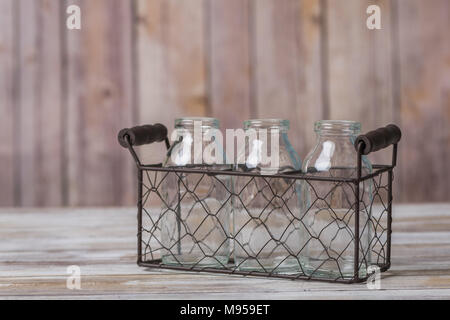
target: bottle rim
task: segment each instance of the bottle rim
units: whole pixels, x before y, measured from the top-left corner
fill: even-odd
[[[193,127],[196,121],[200,121],[202,127],[206,127],[219,128],[220,123],[218,119],[210,117],[183,117],[175,119],[175,128]]]
[[[266,129],[272,129],[272,128],[288,130],[290,126],[290,124],[289,120],[283,119],[277,119],[273,118],[271,119],[251,119],[244,121],[244,129],[248,129],[252,128],[259,129],[257,128]]]
[[[324,132],[332,134],[358,134],[361,130],[361,123],[356,121],[348,120],[321,120],[315,122],[314,128],[315,132],[319,133]]]

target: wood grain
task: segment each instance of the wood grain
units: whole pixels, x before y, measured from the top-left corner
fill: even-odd
[[[325,14],[323,4],[320,0],[301,0],[294,8],[298,13],[296,20],[296,35],[295,39],[297,54],[297,65],[298,79],[296,91],[297,101],[296,109],[300,114],[300,118],[294,119],[289,115],[294,130],[290,136],[292,141],[297,141],[296,149],[303,161],[307,154],[315,146],[316,135],[313,129],[316,121],[326,118],[326,109],[327,101],[323,94],[326,87],[323,80],[324,75],[323,56],[327,48],[324,44],[324,40],[323,30],[326,26],[325,19]]]
[[[20,97],[18,105],[18,126],[15,130],[19,138],[14,142],[18,144],[18,148],[20,155],[19,160],[20,172],[19,176],[20,190],[20,204],[23,206],[32,206],[36,201],[36,191],[35,184],[37,181],[37,153],[36,140],[38,112],[36,106],[36,101],[39,100],[39,85],[38,72],[39,46],[37,45],[39,32],[37,25],[37,14],[38,6],[36,1],[30,0],[22,0],[18,1],[20,14],[19,18],[20,24],[19,47],[20,75],[19,79],[20,87]]]
[[[344,5],[339,1],[327,0],[328,73],[329,99],[329,118],[339,120],[354,120],[362,123],[362,132],[367,132],[395,121],[397,109],[393,102],[393,76],[392,72],[393,56],[391,35],[393,31],[391,24],[391,1],[376,1],[381,10],[381,30],[369,30],[365,24],[369,15],[365,11],[373,1],[350,0]],[[370,156],[375,163],[390,163],[390,149]]]
[[[135,265],[135,242],[136,208],[111,209],[105,208],[89,209],[0,209],[0,223],[4,227],[4,237],[0,245],[0,298],[38,299],[255,299],[450,299],[450,229],[440,228],[440,225],[450,225],[450,205],[446,204],[394,205],[392,268],[381,276],[381,290],[369,290],[365,284],[344,285],[311,281],[296,281],[161,270],[146,270]],[[66,288],[67,270],[68,265],[79,265],[81,269],[81,290],[70,290]]]
[[[221,128],[243,128],[243,121],[255,116],[252,96],[251,79],[251,68],[250,61],[251,51],[250,0],[233,0],[229,1],[206,1],[207,24],[205,28],[210,31],[206,32],[207,42],[206,52],[208,56],[209,91],[212,115],[221,120]],[[235,111],[239,114],[237,118]]]
[[[132,11],[131,2],[115,0],[111,1],[81,1],[77,3],[83,8],[82,30],[67,30],[68,94],[67,116],[69,120],[67,147],[69,205],[85,205],[120,204],[133,202],[135,191],[133,170],[129,157],[117,143],[117,133],[121,128],[133,125],[132,54]]]
[[[203,0],[181,1],[142,0],[137,2],[137,53],[139,77],[139,124],[162,122],[172,131],[174,119],[185,116],[203,116],[210,114],[207,96],[207,78],[205,47],[205,9]],[[161,162],[165,154],[163,145],[142,147],[141,154],[143,161],[147,163],[154,163]]]
[[[173,125],[173,114],[179,114],[179,108],[171,104],[167,104],[167,82],[166,78],[167,72],[165,56],[165,30],[166,26],[164,22],[167,15],[163,0],[138,0],[136,4],[136,17],[135,21],[136,35],[135,45],[136,49],[136,68],[138,83],[138,96],[137,124],[148,124],[161,123],[165,125],[170,129]],[[138,150],[143,163],[162,163],[165,152],[165,148],[163,144],[155,144],[150,147],[145,145]]]
[[[1,116],[0,121],[0,139],[2,142],[0,145],[0,205],[7,206],[11,206],[18,204],[15,198],[15,172],[17,169],[15,164],[14,127],[17,117],[15,111],[16,110],[17,82],[14,70],[17,64],[17,54],[14,39],[15,34],[14,17],[17,10],[15,10],[14,0],[0,1],[0,95],[1,99],[0,106],[0,112]]]
[[[19,138],[16,142],[20,151],[19,156],[20,169],[19,173],[20,193],[19,201],[22,206],[34,206],[61,205],[61,164],[62,160],[61,119],[61,57],[60,34],[61,30],[60,21],[60,2],[18,0],[20,25],[18,34],[20,67],[19,68],[20,99],[18,101],[18,118],[16,131]]]
[[[206,115],[209,106],[206,93],[206,76],[205,33],[204,27],[205,15],[204,1],[200,0],[184,1],[182,2],[175,0],[164,1],[166,15],[165,28],[165,40],[166,72],[165,87],[167,91],[167,106],[171,108],[178,108],[180,114],[173,114],[172,117],[187,116],[201,116]]]
[[[34,102],[34,107],[37,112],[35,119],[36,124],[35,141],[36,159],[36,177],[33,185],[36,196],[33,206],[62,206],[62,143],[62,98],[61,81],[62,75],[61,32],[63,32],[60,15],[61,9],[61,2],[39,0],[37,10],[37,21],[38,25],[37,46],[39,52],[36,77],[37,89],[37,96]]]
[[[401,122],[404,132],[404,137],[400,151],[401,174],[399,178],[400,188],[406,191],[401,194],[400,199],[404,201],[413,201],[417,202],[426,200],[439,201],[449,200],[450,195],[450,172],[449,168],[450,156],[450,39],[444,30],[450,30],[450,3],[446,1],[433,1],[433,6],[421,1],[399,1],[399,50],[401,93]]]
[[[213,116],[222,121],[222,129],[242,126],[243,119],[259,117],[288,118],[291,122],[290,139],[301,158],[305,158],[315,141],[314,121],[325,118],[359,120],[364,132],[394,121],[401,125],[404,134],[400,145],[394,197],[401,201],[448,201],[450,197],[450,125],[450,73],[449,6],[448,1],[390,0],[348,0],[344,5],[338,0],[191,0],[118,0],[106,1],[2,0],[0,16],[0,139],[0,206],[118,205],[135,203],[135,174],[130,156],[116,142],[118,129],[138,124],[161,122],[172,129],[174,118],[185,116]],[[66,7],[70,4],[80,5],[82,15],[82,30],[65,29]],[[140,154],[146,163],[162,162],[165,152],[164,144],[141,147]],[[371,3],[381,7],[381,30],[366,29],[367,7]],[[385,163],[390,161],[390,149],[372,155],[372,162]]]
[[[262,118],[277,118],[290,119],[291,127],[289,134],[294,148],[304,155],[312,145],[312,122],[321,118],[322,105],[320,99],[321,88],[320,79],[320,18],[320,9],[318,1],[300,1],[284,0],[280,1],[268,0],[253,1],[253,28],[252,41],[254,45],[254,58],[252,64],[255,71],[253,80],[255,89],[257,117]],[[306,83],[311,80],[311,84]]]

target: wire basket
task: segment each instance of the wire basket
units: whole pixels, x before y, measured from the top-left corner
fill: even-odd
[[[143,165],[133,147],[157,142],[165,142],[167,149],[171,147],[167,137],[167,128],[160,124],[123,129],[119,133],[119,143],[130,152],[137,165],[138,188],[137,243],[137,265],[144,267],[258,276],[294,279],[315,280],[346,283],[364,282],[376,270],[383,272],[390,268],[391,260],[392,208],[392,192],[393,170],[396,165],[397,145],[401,136],[400,129],[393,124],[359,136],[354,142],[357,153],[357,167],[353,176],[349,178],[317,176],[296,171],[272,175],[268,175],[251,172],[234,171],[231,166],[215,166],[198,168],[192,167],[164,167],[160,164]],[[177,246],[166,247],[161,240],[161,226],[165,215],[177,212],[180,202],[174,206],[160,206],[165,202],[160,188],[167,178],[182,181],[182,177],[187,174],[199,181],[207,179],[213,184],[222,184],[226,193],[223,202],[213,210],[205,210],[205,216],[218,215],[222,207],[234,203],[245,203],[242,190],[236,190],[223,183],[223,179],[242,177],[248,180],[244,187],[256,188],[258,193],[269,188],[271,184],[278,179],[288,182],[286,190],[293,188],[300,182],[311,187],[313,198],[310,205],[312,210],[315,203],[320,202],[328,206],[332,211],[329,195],[339,188],[341,192],[346,192],[351,210],[335,218],[341,229],[351,230],[348,246],[353,249],[353,259],[354,263],[351,275],[341,272],[328,277],[314,272],[306,272],[302,269],[295,273],[285,274],[272,271],[243,271],[235,264],[232,257],[228,262],[221,262],[219,267],[207,267],[196,265],[167,265],[162,263],[161,252],[176,255]],[[369,174],[362,175],[362,156],[390,146],[392,145],[392,162],[388,165],[373,165],[373,171]],[[238,229],[226,235],[233,248],[245,248],[238,233],[242,231]],[[288,211],[288,205],[292,192],[285,191],[281,196],[274,193],[266,199],[269,203],[276,197]],[[301,216],[292,214],[286,224],[286,233],[292,223],[304,224],[305,215]],[[370,201],[364,200],[362,184],[368,182],[372,183]],[[332,253],[325,250],[328,255],[324,261],[338,263],[339,252]],[[193,198],[201,201],[196,188],[185,188],[184,192]],[[361,233],[370,229],[368,246],[361,245]],[[285,245],[281,239],[273,236],[269,241],[274,248]],[[199,245],[204,239],[194,231],[188,234]],[[321,241],[320,237],[308,233],[309,241]],[[248,257],[258,261],[258,253],[247,252]],[[319,234],[330,232],[325,226]],[[325,185],[326,193],[316,191],[323,190]],[[258,221],[264,226],[264,220]],[[249,221],[255,217],[248,216]],[[180,225],[184,222],[180,219]]]

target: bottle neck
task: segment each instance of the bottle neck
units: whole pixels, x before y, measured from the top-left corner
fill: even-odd
[[[213,130],[219,130],[219,122],[216,118],[198,117],[187,117],[185,118],[180,118],[175,120],[175,130],[183,132],[188,132],[192,134],[197,130],[201,132],[202,134],[208,131]]]
[[[345,140],[351,140],[359,134],[361,127],[360,123],[354,121],[332,120],[323,120],[315,123],[315,131],[320,139]]]
[[[289,122],[288,120],[276,119],[251,119],[253,120],[248,120],[244,122],[244,130],[248,131],[249,130],[254,130],[257,132],[263,131],[267,131],[268,133],[275,132],[286,133],[289,129]]]
[[[325,132],[317,132],[317,136],[318,140],[343,140],[341,141],[354,140],[356,137],[356,135],[352,134],[337,134]]]

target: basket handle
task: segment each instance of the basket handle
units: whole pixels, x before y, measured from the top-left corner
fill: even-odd
[[[386,126],[375,130],[374,130],[362,135],[359,135],[356,139],[354,143],[355,148],[357,151],[361,150],[361,154],[366,155],[373,152],[389,147],[391,145],[396,145],[400,141],[401,137],[401,131],[399,127],[394,124],[390,124]]]
[[[125,148],[129,148],[131,146],[139,146],[156,142],[168,141],[168,129],[162,124],[158,123],[153,125],[146,125],[138,126],[130,128],[126,128],[119,131],[118,136],[118,141],[121,146]]]

